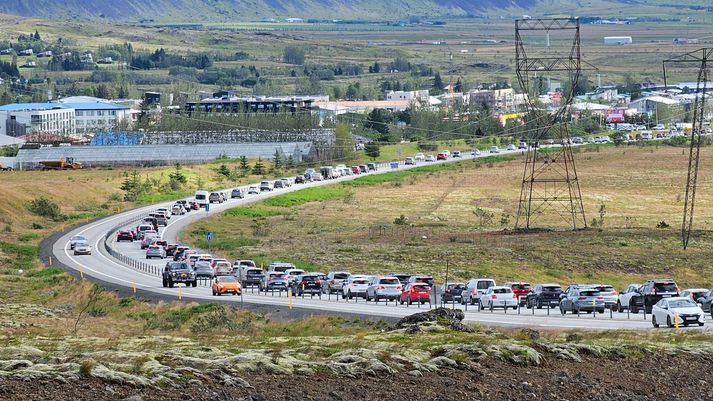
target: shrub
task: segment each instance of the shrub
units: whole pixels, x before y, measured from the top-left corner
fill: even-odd
[[[85,359],[80,362],[79,371],[80,376],[85,377],[90,377],[92,371],[96,365],[96,361],[92,359]]]
[[[438,145],[434,143],[419,142],[418,145],[418,149],[424,151],[435,151],[438,149]]]
[[[666,229],[670,228],[670,225],[664,221],[660,221],[656,226],[656,228],[661,229]]]
[[[393,224],[398,225],[404,225],[408,224],[408,219],[405,217],[406,216],[402,214],[394,220]]]
[[[64,217],[61,213],[59,205],[55,202],[43,196],[30,201],[27,205],[28,210],[34,214],[42,217],[49,218],[56,221],[60,220]]]

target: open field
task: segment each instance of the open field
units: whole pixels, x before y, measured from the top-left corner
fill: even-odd
[[[602,220],[598,212],[603,205],[605,213],[600,227],[576,232],[546,231],[524,234],[511,233],[517,209],[522,165],[520,160],[492,164],[483,160],[416,175],[369,177],[373,181],[347,183],[337,199],[314,193],[292,203],[276,198],[262,205],[226,212],[225,216],[196,223],[184,233],[184,239],[199,244],[205,230],[213,231],[216,239],[224,241],[225,249],[215,250],[232,259],[253,258],[264,263],[284,259],[311,270],[328,271],[342,268],[356,272],[378,272],[403,271],[433,274],[439,280],[444,280],[446,260],[449,264],[451,278],[463,280],[479,275],[495,277],[498,282],[512,280],[571,282],[598,281],[614,284],[619,288],[655,276],[674,276],[682,286],[711,286],[710,245],[712,187],[705,171],[713,171],[713,161],[705,157],[709,149],[704,150],[695,226],[698,230],[688,251],[681,250],[679,228],[687,157],[682,148],[626,146],[606,149],[591,148],[575,154],[588,221]],[[546,214],[537,219],[541,226],[566,226],[559,216]],[[473,213],[479,208],[493,214],[482,220]],[[656,228],[663,222],[672,228]],[[403,214],[402,224],[393,224]],[[256,230],[257,225],[266,226],[267,230]]]

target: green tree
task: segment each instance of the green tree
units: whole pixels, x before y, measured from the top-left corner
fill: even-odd
[[[263,175],[265,172],[265,167],[260,157],[259,157],[252,169],[252,174],[257,175]]]
[[[288,64],[302,65],[305,60],[305,52],[304,48],[297,46],[286,46],[283,52],[283,61]]]
[[[185,185],[187,181],[187,177],[185,175],[182,171],[182,167],[180,163],[176,163],[175,167],[173,172],[169,173],[169,185],[174,192],[180,189],[182,185]]]
[[[226,178],[229,178],[231,174],[231,173],[230,169],[224,164],[221,164],[218,169],[217,172],[220,176],[222,176]]]
[[[379,145],[375,141],[371,141],[371,142],[366,143],[364,150],[366,155],[371,158],[374,159],[378,158],[380,155],[380,149]]]
[[[143,191],[143,187],[140,176],[138,174],[135,170],[130,173],[132,174],[126,176],[120,187],[125,193],[124,199],[127,201],[135,201],[138,197]]]
[[[283,164],[283,158],[279,150],[275,150],[275,152],[273,156],[272,172],[278,172],[282,170]]]
[[[250,170],[250,166],[247,158],[244,154],[240,157],[239,164],[239,168],[243,176],[247,175],[247,174]]]
[[[376,108],[374,109],[368,114],[367,119],[364,123],[364,128],[372,129],[384,135],[388,135],[389,131],[389,126],[390,118],[388,110]]]
[[[435,72],[434,78],[433,89],[438,93],[442,92],[444,87],[444,83],[441,77],[439,72]]]

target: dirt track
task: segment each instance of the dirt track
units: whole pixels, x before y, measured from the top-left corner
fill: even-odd
[[[242,400],[247,401],[270,400],[376,400],[383,401],[402,399],[437,400],[617,400],[713,400],[713,366],[710,358],[687,356],[673,358],[647,354],[640,358],[608,359],[589,357],[581,362],[566,362],[550,359],[539,366],[523,366],[492,360],[482,363],[471,363],[468,369],[443,371],[418,377],[402,373],[380,377],[364,377],[350,378],[327,375],[301,376],[281,376],[246,374],[241,377],[251,384],[253,388],[238,388],[210,384],[190,384],[177,388],[138,388],[94,379],[73,383],[47,382],[28,382],[17,379],[0,379],[0,400],[54,400],[58,401],[101,400]]]

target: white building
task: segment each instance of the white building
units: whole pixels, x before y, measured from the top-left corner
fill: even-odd
[[[607,45],[621,45],[632,44],[633,40],[631,36],[615,36],[611,37],[604,37],[604,44]]]
[[[31,134],[46,134],[67,137],[71,137],[76,135],[75,123],[75,110],[67,105],[56,103],[21,103],[19,104],[11,104],[0,106],[0,135],[7,135],[15,137]]]
[[[93,133],[99,131],[113,130],[119,124],[123,121],[130,123],[132,122],[132,115],[130,107],[124,105],[112,103],[105,99],[86,96],[75,96],[59,99],[60,103],[75,110],[76,128],[77,133]]]
[[[429,96],[429,90],[420,90],[418,91],[387,91],[385,94],[385,100],[406,100],[427,99]]]

